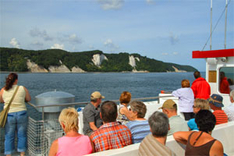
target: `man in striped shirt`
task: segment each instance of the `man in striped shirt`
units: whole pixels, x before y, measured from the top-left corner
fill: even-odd
[[[130,131],[127,126],[123,125],[119,124],[121,123],[116,122],[117,114],[117,104],[111,101],[105,101],[101,106],[101,111],[100,116],[103,120],[104,123],[98,130],[94,131],[90,137],[93,143],[94,143],[95,149],[96,152],[101,151],[103,151],[111,149],[115,149],[119,148],[132,144],[131,132]]]
[[[224,123],[227,123],[228,122],[228,118],[226,114],[222,109],[222,108],[224,105],[222,104],[223,98],[223,97],[217,94],[212,94],[212,95],[209,100],[209,104],[211,108],[214,112],[212,113],[215,115],[216,119],[216,125]]]
[[[147,110],[146,106],[143,102],[139,101],[132,101],[130,104],[129,112],[129,116],[130,116],[132,121],[130,121],[126,124],[129,129],[130,129],[132,136],[132,143],[138,143],[142,141],[145,137],[146,136],[150,133],[151,133],[150,128],[148,121],[144,118]]]

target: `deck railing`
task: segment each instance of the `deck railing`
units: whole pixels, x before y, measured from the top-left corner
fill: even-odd
[[[70,107],[68,106],[77,107],[83,107],[90,102],[83,102],[65,103],[61,103],[46,105],[36,105],[32,103],[28,102],[28,104],[37,110],[41,110],[41,120],[36,120],[31,117],[29,117],[28,128],[28,135],[27,133],[28,139],[28,155],[39,156],[47,156],[48,154],[49,149],[53,141],[58,138],[64,135],[64,133],[60,126],[59,121],[58,123],[58,118],[55,118],[51,119],[45,118],[45,114],[48,114],[45,112],[45,108],[52,107]],[[167,98],[172,96],[168,96],[164,95],[166,96],[149,97],[143,98],[136,98],[131,100],[137,100],[145,102],[157,101],[160,98]],[[4,132],[5,134],[4,128],[0,128],[0,153],[1,155],[4,151]],[[118,100],[110,100],[117,103],[120,101]],[[58,116],[60,112],[58,112],[57,115]]]

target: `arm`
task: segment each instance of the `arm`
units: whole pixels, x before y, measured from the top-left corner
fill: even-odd
[[[90,128],[94,131],[95,131],[99,128],[96,127],[94,122],[89,122],[89,124]]]
[[[0,92],[0,102],[3,103],[4,103],[2,96],[4,91],[4,88],[2,88]]]
[[[27,102],[31,101],[31,97],[28,90],[24,87],[25,93],[26,91],[25,101]]]
[[[180,97],[181,95],[179,91],[180,90],[176,90],[172,92],[172,95],[176,97]]]
[[[56,139],[52,144],[49,152],[49,156],[56,156],[58,149],[58,139]]]
[[[95,149],[94,144],[92,141],[90,137],[89,137],[92,148],[92,153],[95,153]]]
[[[178,142],[186,145],[188,140],[189,135],[193,132],[189,131],[188,132],[186,131],[187,132],[183,131],[178,131],[180,132],[175,132],[173,135],[174,139]]]
[[[210,150],[210,151],[209,155],[212,156],[223,156],[223,146],[221,142],[217,140],[216,140]]]
[[[120,109],[120,113],[124,115],[130,120],[132,120],[128,109],[127,107],[124,107]]]

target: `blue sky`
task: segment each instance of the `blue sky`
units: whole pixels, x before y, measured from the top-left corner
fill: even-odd
[[[121,52],[136,53],[158,60],[193,66],[199,70],[205,71],[205,63],[204,59],[192,59],[192,51],[197,50],[202,50],[209,37],[210,29],[210,0],[0,0],[0,47],[13,47],[32,50],[38,50],[54,48],[58,48],[73,52],[85,51],[98,49],[106,53],[117,53]],[[227,18],[227,48],[234,48],[234,1],[228,0],[229,4]],[[225,13],[221,18],[214,32],[212,39],[212,49],[224,49],[224,35]],[[225,7],[225,0],[213,0],[213,28],[220,17]],[[209,50],[209,40],[204,50]]]

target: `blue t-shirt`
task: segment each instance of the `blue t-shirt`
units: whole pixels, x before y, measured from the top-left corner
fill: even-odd
[[[199,130],[195,121],[195,118],[190,119],[187,123],[189,128],[193,131],[198,131]]]
[[[146,120],[133,120],[135,121],[130,121],[126,124],[129,129],[130,129],[132,136],[132,143],[135,144],[133,143],[138,143],[142,141],[145,137],[146,136],[150,133],[151,133],[150,131],[150,127],[148,121]]]

